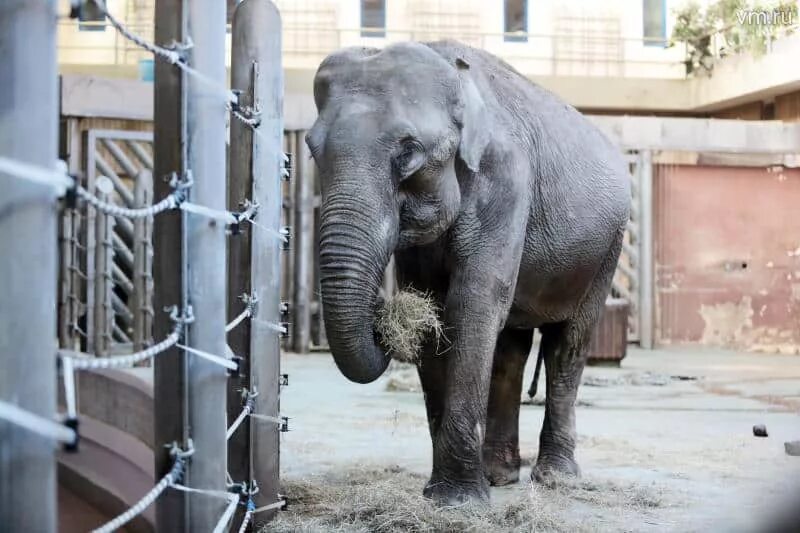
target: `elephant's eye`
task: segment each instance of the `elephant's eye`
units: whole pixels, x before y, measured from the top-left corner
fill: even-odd
[[[394,159],[394,165],[400,180],[405,179],[412,175],[421,168],[425,161],[425,152],[423,147],[418,141],[411,139],[405,139],[402,143],[400,150]]]

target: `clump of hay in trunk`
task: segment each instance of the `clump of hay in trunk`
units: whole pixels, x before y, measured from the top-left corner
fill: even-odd
[[[425,340],[429,335],[433,334],[437,340],[443,336],[442,324],[439,319],[439,309],[430,295],[407,289],[398,292],[385,301],[383,305],[377,310],[375,322],[375,329],[381,339],[382,344],[394,359],[399,361],[415,363]]]

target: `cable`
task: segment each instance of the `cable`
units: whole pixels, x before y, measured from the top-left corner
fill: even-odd
[[[146,494],[135,504],[129,509],[101,527],[93,530],[93,533],[110,533],[118,529],[143,512],[168,488],[179,482],[183,476],[185,468],[186,459],[192,452],[183,452],[176,455],[176,459],[170,471],[161,479],[157,485]]]
[[[180,340],[183,323],[177,323],[171,333],[163,340],[157,344],[141,351],[126,355],[99,358],[91,357],[85,354],[63,350],[59,350],[58,354],[61,358],[63,362],[70,361],[72,369],[79,370],[87,370],[118,368],[129,368],[140,362],[151,358],[165,351],[174,345]],[[67,367],[64,366],[64,371],[66,375]]]
[[[224,532],[234,513],[240,499],[240,495],[228,492],[194,488],[183,485],[176,484],[172,487],[178,490],[189,493],[202,494],[216,498],[227,499],[228,505],[216,525],[213,531],[215,533],[220,533]]]
[[[147,207],[139,208],[129,208],[120,206],[101,200],[81,186],[77,184],[76,189],[76,194],[88,203],[103,213],[116,217],[122,217],[134,219],[151,217],[164,211],[173,209],[182,204],[183,195],[183,191],[175,191],[157,203]]]
[[[4,172],[8,174],[34,183],[51,186],[56,189],[58,196],[63,196],[67,189],[73,186],[74,180],[67,175],[65,171],[61,171],[64,167],[64,163],[60,161],[56,163],[57,168],[51,169],[0,156],[0,172]]]
[[[181,344],[176,344],[177,347],[189,353],[191,353],[218,365],[234,371],[238,369],[238,364],[233,360],[201,350]]]
[[[2,400],[0,400],[0,418],[20,427],[50,439],[68,443],[74,443],[77,439],[77,433],[73,430],[59,423],[23,409],[16,405]]]

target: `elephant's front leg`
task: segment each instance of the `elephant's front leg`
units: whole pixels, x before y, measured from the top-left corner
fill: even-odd
[[[494,349],[498,331],[507,309],[505,303],[509,289],[507,285],[490,276],[464,276],[451,286],[445,308],[447,333],[452,348],[442,356],[447,358],[447,383],[443,392],[443,407],[438,429],[433,436],[433,465],[432,476],[424,491],[425,495],[445,505],[456,505],[470,500],[487,501],[489,486],[483,471],[482,454],[486,425],[487,407]]]

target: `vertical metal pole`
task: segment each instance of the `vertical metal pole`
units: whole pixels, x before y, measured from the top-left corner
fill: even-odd
[[[294,285],[292,311],[293,317],[292,348],[295,353],[308,353],[310,345],[310,335],[311,271],[313,264],[313,182],[310,170],[308,149],[304,141],[304,131],[294,132],[295,138],[295,191],[293,232],[294,236],[293,242],[295,262],[293,271]]]
[[[0,174],[0,247],[3,251],[0,269],[0,399],[49,419],[56,411],[56,351],[57,207],[53,189],[43,185],[27,183],[13,177]],[[0,155],[53,169],[58,154],[57,135],[58,115],[56,49],[56,2],[51,0],[4,0],[0,5]],[[53,531],[57,530],[55,443],[11,424],[0,420],[0,528],[10,531]]]
[[[195,321],[189,328],[188,345],[215,354],[226,354],[226,305],[227,299],[226,248],[226,226],[217,221],[191,215],[186,218],[188,290],[189,302],[193,309]],[[227,446],[225,431],[227,424],[227,370],[199,357],[189,357],[187,378],[190,432],[196,449],[188,470],[188,479],[192,486],[205,489],[226,490]],[[193,177],[190,200],[201,205],[220,210],[226,210],[226,109],[219,90],[191,76],[187,79],[188,87],[187,127],[189,168]],[[226,87],[226,70],[225,66],[226,4],[217,0],[192,0],[188,5],[188,32],[194,43],[191,49],[191,65],[217,87]],[[225,508],[225,501],[196,495],[189,495],[189,531],[207,531],[213,528]]]
[[[95,267],[94,290],[94,353],[98,356],[105,356],[109,354],[112,340],[112,330],[114,322],[114,311],[112,307],[112,276],[113,254],[112,236],[114,221],[112,217],[98,210],[95,219],[95,236],[96,244],[94,257]],[[102,201],[109,201],[110,195],[98,185],[109,182],[105,180],[98,180],[95,194]]]
[[[179,69],[160,58],[156,58],[154,92],[154,197],[161,198],[172,192],[167,180],[171,173],[183,174],[187,142],[185,125],[186,109],[184,76]],[[154,443],[155,477],[160,478],[170,470],[173,461],[164,445],[174,442],[184,446],[189,435],[187,405],[186,372],[186,356],[180,349],[174,348],[154,359],[154,405],[158,406],[154,411]],[[177,211],[167,211],[154,218],[153,227],[153,244],[154,254],[153,271],[154,285],[159,288],[154,293],[154,309],[158,311],[154,316],[153,333],[155,339],[164,339],[175,326],[162,310],[169,305],[184,305],[185,283],[183,268],[185,253],[183,242],[185,214]],[[157,44],[164,45],[185,41],[185,0],[155,0],[155,39]],[[164,532],[188,531],[186,493],[166,490],[156,502],[156,530]]]
[[[150,345],[152,341],[152,322],[154,314],[152,304],[153,285],[152,280],[152,261],[153,257],[152,242],[152,217],[148,217],[134,220],[133,251],[134,260],[133,271],[133,289],[132,294],[134,318],[133,343],[134,351],[139,351]],[[140,207],[151,205],[153,198],[153,184],[152,173],[146,170],[141,170],[137,176],[134,189],[135,206]]]
[[[258,136],[237,121],[231,126],[231,180],[252,178],[252,199],[260,205],[257,217],[258,225],[277,230],[281,220],[281,184],[279,171],[282,159],[283,117],[283,74],[281,60],[281,20],[277,9],[269,0],[244,0],[235,9],[233,27],[232,87],[246,90],[252,83],[255,102],[259,107],[261,121]],[[254,226],[251,239],[251,271],[252,289],[258,299],[257,314],[251,321],[250,352],[251,387],[259,392],[255,409],[257,413],[272,416],[279,415],[280,348],[278,336],[269,324],[279,322],[280,278],[280,245],[273,235]],[[279,465],[279,432],[275,425],[256,422],[250,424],[251,477],[260,485],[260,491],[256,496],[258,506],[273,503],[277,500]]]
[[[653,255],[653,210],[652,191],[653,187],[652,154],[651,150],[643,150],[640,154],[640,163],[639,167],[640,179],[640,308],[640,346],[646,349],[652,349],[654,345],[654,302],[653,298],[654,284]]]
[[[319,178],[314,165],[310,165],[314,182],[314,252],[313,256],[314,266],[314,298],[316,305],[316,311],[314,315],[314,324],[313,339],[317,347],[327,348],[328,344],[323,319],[323,307],[321,295],[321,282],[319,258],[319,241],[321,192]]]

